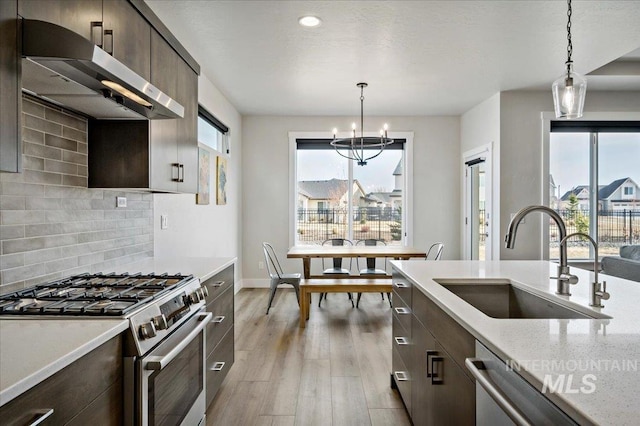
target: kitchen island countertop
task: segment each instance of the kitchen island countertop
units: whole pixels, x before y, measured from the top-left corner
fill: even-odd
[[[563,374],[565,378],[572,376],[572,385],[559,392],[547,392],[545,395],[580,424],[623,425],[639,424],[640,408],[637,403],[640,387],[640,283],[600,274],[600,281],[606,280],[611,299],[603,301],[604,308],[589,308],[590,285],[594,273],[571,267],[571,272],[579,277],[579,284],[571,286],[571,296],[555,296],[556,280],[549,278],[556,275],[557,264],[543,261],[442,261],[436,262],[414,261],[391,261],[393,267],[407,277],[414,285],[482,343],[507,363],[521,367],[518,373],[541,392],[546,376],[547,384],[555,383]],[[589,315],[611,317],[599,319],[498,319],[487,316],[442,286],[437,282],[478,282],[483,280],[506,282]],[[594,375],[586,379],[595,385],[593,389],[588,386],[580,389],[586,375]]]
[[[123,319],[99,318],[49,318],[4,316],[0,318],[0,407],[96,348],[110,339],[129,328],[129,320]],[[176,258],[150,258],[116,267],[114,272],[169,273],[191,274],[203,281],[233,264],[237,259],[228,257],[222,258]]]

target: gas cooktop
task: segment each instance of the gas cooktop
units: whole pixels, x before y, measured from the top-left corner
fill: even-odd
[[[106,274],[98,273],[77,275],[0,296],[0,315],[59,315],[82,316],[110,316],[123,317],[159,297],[180,288],[195,278],[191,275],[147,274]]]

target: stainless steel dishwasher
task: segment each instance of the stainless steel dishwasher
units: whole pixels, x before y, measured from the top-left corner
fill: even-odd
[[[506,363],[496,356],[482,344],[476,341],[476,358],[467,358],[465,364],[476,380],[476,426],[529,425],[577,425],[574,421],[517,373],[508,367]]]

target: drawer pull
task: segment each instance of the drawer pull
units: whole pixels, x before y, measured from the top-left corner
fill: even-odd
[[[426,353],[427,360],[426,371],[426,377],[432,377],[432,373],[430,373],[430,367],[431,361],[430,357],[433,356],[437,355],[437,351],[433,350],[427,350]]]
[[[443,377],[444,375],[444,358],[439,356],[431,356],[431,383],[435,385],[444,383]],[[443,368],[440,369],[436,368],[436,363],[441,363]]]
[[[28,423],[28,426],[35,426],[40,424],[54,413],[54,409],[42,409],[34,412],[34,419]]]
[[[397,288],[408,288],[408,285],[406,283],[402,282],[394,282],[394,286]]]
[[[217,362],[213,364],[213,366],[209,369],[212,371],[221,371],[224,367],[226,363],[224,362]]]
[[[213,323],[217,323],[217,324],[221,323],[225,320],[225,316],[215,316],[217,317],[213,317],[210,322]]]
[[[404,381],[408,381],[408,376],[407,378],[406,372],[402,371],[395,371],[394,374],[396,381],[400,382]]]
[[[217,281],[213,283],[210,285],[213,287],[220,287],[224,285],[225,283],[225,281]]]
[[[397,307],[395,308],[394,308],[397,314],[402,315],[406,315],[411,313],[411,312],[408,308],[404,307]]]
[[[409,343],[405,337],[394,337],[395,340],[398,345],[408,345]]]

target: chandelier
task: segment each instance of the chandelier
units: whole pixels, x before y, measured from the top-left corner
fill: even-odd
[[[566,73],[554,82],[552,86],[555,114],[556,118],[564,118],[568,119],[579,118],[583,116],[583,111],[587,85],[586,79],[579,74],[573,71],[571,28],[571,17],[572,13],[571,0],[568,0],[568,10],[567,14],[568,18],[567,28],[568,38],[566,69]]]
[[[358,165],[363,166],[367,164],[367,161],[380,155],[383,151],[385,147],[393,143],[393,139],[387,137],[388,124],[384,124],[383,129],[380,130],[380,136],[364,136],[363,109],[364,96],[363,95],[364,88],[368,86],[364,81],[356,84],[361,89],[360,101],[361,105],[360,120],[360,135],[357,137],[357,129],[355,121],[352,125],[351,136],[346,138],[336,138],[337,129],[333,128],[333,139],[330,143],[335,149],[338,154],[346,158],[356,161]]]

